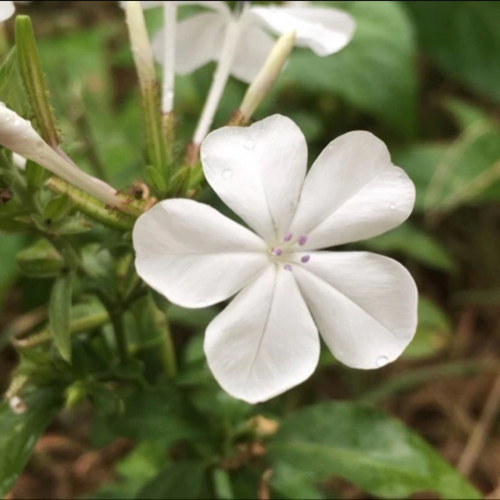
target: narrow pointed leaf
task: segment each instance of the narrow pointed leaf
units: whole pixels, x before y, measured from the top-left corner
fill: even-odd
[[[324,403],[296,412],[285,419],[280,430],[271,443],[268,449],[273,467],[283,464],[303,472],[319,483],[334,477],[341,477],[355,484],[366,492],[381,498],[405,498],[419,492],[434,492],[444,499],[466,498],[471,499],[481,498],[478,492],[434,451],[426,442],[402,423],[373,408],[355,403]]]
[[[51,295],[49,312],[50,326],[53,333],[55,345],[64,359],[69,362],[71,361],[71,336],[70,325],[71,303],[73,275],[69,272],[61,275],[55,282]]]

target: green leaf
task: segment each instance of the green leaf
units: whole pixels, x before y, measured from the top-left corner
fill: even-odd
[[[72,200],[66,195],[62,195],[53,198],[48,202],[44,209],[44,215],[45,217],[54,221],[57,221],[65,217],[71,210],[73,206]]]
[[[59,390],[53,389],[37,389],[30,397],[26,398],[27,409],[24,413],[17,415],[13,413],[8,404],[0,404],[0,497],[4,497],[11,488],[28,461],[36,442],[53,418],[61,403]]]
[[[73,275],[70,271],[59,276],[54,284],[50,300],[49,311],[50,326],[53,333],[55,344],[64,360],[71,362],[71,335],[70,324],[72,297]]]
[[[271,480],[272,489],[278,493],[280,499],[301,500],[322,500],[326,498],[319,490],[315,483],[314,475],[309,475],[304,471],[295,469],[280,463],[273,470],[273,474]]]
[[[16,42],[18,61],[20,72],[28,98],[42,137],[46,141],[53,147],[58,146],[59,140],[55,121],[49,101],[44,76],[36,42],[31,21],[28,16],[16,16]]]
[[[35,191],[41,188],[51,175],[49,171],[37,164],[29,160],[26,165],[26,170],[25,170],[28,187],[31,191]]]
[[[500,67],[498,63],[500,50],[500,3],[492,1],[440,1],[438,2],[402,2],[414,19],[421,47],[441,70],[474,91],[485,95],[500,102]]]
[[[116,468],[117,473],[123,477],[125,484],[122,490],[132,492],[133,496],[148,482],[155,478],[164,467],[167,459],[168,461],[166,450],[162,444],[155,441],[143,441],[136,446],[132,452],[119,462]]]
[[[222,500],[232,500],[235,498],[229,473],[225,470],[221,469],[215,469],[213,472],[213,484],[217,499]]]
[[[371,250],[381,253],[394,253],[403,255],[409,257],[422,264],[435,269],[452,273],[455,269],[455,264],[446,249],[438,240],[427,233],[407,222],[398,228],[390,232],[373,239],[364,242],[364,245]]]
[[[415,210],[422,213],[425,209],[426,203],[426,194],[435,171],[444,158],[448,149],[446,145],[438,144],[417,144],[400,151],[396,151],[394,155],[394,163],[404,169],[414,183],[416,188],[416,193]]]
[[[3,62],[0,68],[0,102],[4,102],[9,108],[23,115],[26,98],[22,87],[22,83],[17,60],[17,49],[15,46],[10,52]]]
[[[481,498],[478,492],[471,486],[440,457],[432,449],[427,443],[400,422],[375,409],[355,403],[324,403],[293,413],[284,420],[281,428],[269,445],[268,450],[271,461],[274,466],[286,465],[311,475],[319,482],[325,481],[333,476],[341,477],[353,483],[370,494],[385,498],[405,498],[417,492],[434,491],[446,499],[466,498],[471,499]]]
[[[137,440],[155,440],[168,446],[181,440],[198,438],[200,434],[198,426],[203,424],[196,420],[179,391],[169,386],[155,386],[133,394],[125,400],[125,408],[122,415],[115,415],[104,421],[104,425],[116,436],[122,436]]]
[[[417,145],[395,155],[395,162],[402,166],[415,183],[417,190],[416,210],[445,215],[464,205],[472,205],[500,200],[500,130],[482,121],[476,121],[465,130],[458,140],[448,147],[441,145]]]
[[[473,105],[459,99],[449,98],[444,101],[444,108],[449,112],[450,112],[459,127],[463,130],[465,130],[472,125],[476,124],[479,122],[485,125],[488,125],[492,127],[496,126],[494,118],[489,116],[481,109]]]
[[[444,313],[438,306],[428,299],[420,296],[418,310],[418,327],[415,337],[403,354],[404,359],[420,359],[432,356],[443,350],[449,344],[452,339],[450,321]]]
[[[10,284],[14,281],[17,272],[15,264],[17,252],[22,248],[23,241],[22,237],[10,235],[0,234],[0,245],[1,249],[0,258],[0,303],[4,297],[3,296]]]
[[[353,39],[346,48],[334,55],[321,59],[309,50],[294,54],[282,78],[283,82],[300,85],[313,91],[324,91],[337,94],[357,108],[373,114],[383,121],[408,134],[414,134],[416,119],[416,95],[415,46],[411,23],[403,9],[397,2],[383,1],[376,2],[364,1],[350,2],[322,2],[348,11],[356,20],[356,31]]]
[[[90,231],[95,227],[90,221],[83,217],[75,216],[64,220],[54,226],[54,230],[60,235],[73,235],[82,234]]]
[[[17,257],[17,262],[20,269],[24,274],[32,277],[43,278],[54,277],[58,275],[64,266],[64,260],[58,251],[47,240],[40,240],[30,247],[19,253]]]
[[[205,463],[198,461],[187,461],[178,463],[171,464],[154,479],[141,491],[137,497],[140,500],[188,500],[200,498],[204,488],[206,468]]]

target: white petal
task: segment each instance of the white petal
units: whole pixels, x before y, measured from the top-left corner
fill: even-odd
[[[12,1],[1,1],[0,4],[0,22],[3,22],[10,18],[14,13],[15,9],[14,5]]]
[[[235,294],[260,273],[269,262],[265,244],[253,233],[224,216],[209,206],[191,200],[171,199],[160,203],[138,219],[134,228],[133,237],[136,254],[136,268],[139,275],[152,287],[173,303],[189,308],[206,307],[225,300]]]
[[[340,137],[331,143],[323,152],[312,167],[306,179],[297,212],[292,225],[291,232],[308,236],[307,249],[319,249],[370,238],[388,231],[404,222],[410,216],[415,200],[415,187],[405,172],[391,163],[389,152],[384,143],[368,132],[351,132]]]
[[[338,360],[350,367],[361,369],[373,369],[382,367],[398,358],[413,338],[416,330],[418,293],[414,280],[405,268],[392,259],[365,252],[341,253],[318,252],[311,255],[311,260],[304,266],[293,266],[295,276],[320,332],[327,345]]]
[[[297,46],[308,47],[321,56],[326,56],[339,51],[347,45],[353,37],[355,29],[355,21],[349,14],[333,8],[319,8],[315,7],[305,8],[275,7],[252,8],[252,13],[266,26],[276,34],[282,35],[296,29],[297,35]]]
[[[274,115],[247,128],[233,127],[226,127],[211,133],[202,144],[201,155],[205,175],[210,185],[223,201],[251,227],[271,244],[276,244],[286,232],[294,213],[306,171],[307,161],[307,146],[303,134],[293,121],[280,115]]]
[[[205,65],[212,61],[218,60],[222,47],[226,24],[225,18],[218,13],[201,13],[178,23],[177,27],[176,42],[176,72],[181,75],[188,74]],[[155,37],[153,43],[153,50],[156,60],[161,64],[164,60],[163,56],[164,46],[164,30],[160,30]]]
[[[292,273],[271,265],[266,272],[253,283],[243,290],[233,301],[208,327],[205,339],[205,350],[209,365],[215,377],[223,388],[234,397],[252,403],[262,402],[278,395],[299,384],[311,376],[318,362],[320,345],[316,327],[298,289]]]
[[[254,80],[257,75],[262,68],[271,52],[275,43],[272,37],[265,32],[260,27],[251,25],[246,28],[244,33],[240,39],[238,48],[232,70],[232,75],[243,82],[250,83]]]

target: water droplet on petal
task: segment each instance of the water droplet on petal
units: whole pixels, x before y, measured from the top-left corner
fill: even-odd
[[[255,143],[251,140],[250,139],[246,141],[244,145],[246,149],[251,150],[255,148]]]
[[[396,206],[394,203],[390,205],[390,210],[392,211],[396,210]]]
[[[201,155],[201,159],[204,160],[206,160],[208,158],[208,154],[204,151],[202,151]]]
[[[376,361],[376,367],[379,368],[383,367],[388,364],[389,360],[387,356],[380,356]]]
[[[229,169],[224,169],[222,172],[222,177],[227,180],[231,179],[232,175],[232,171]]]

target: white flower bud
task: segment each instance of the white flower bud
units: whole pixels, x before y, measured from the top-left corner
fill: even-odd
[[[133,57],[138,73],[141,87],[144,92],[144,88],[156,80],[154,61],[152,50],[141,4],[139,1],[128,1],[126,7],[126,20],[128,27],[132,48]]]
[[[240,112],[246,122],[248,121],[271,89],[284,68],[295,45],[296,37],[296,32],[293,31],[282,36],[275,45],[263,67],[248,89],[240,109]]]
[[[23,157],[36,163],[78,188],[83,190],[105,203],[114,206],[120,206],[120,202],[116,197],[116,191],[110,186],[96,179],[82,171],[60,155],[43,140],[33,127],[31,123],[18,115],[4,105],[0,105],[0,145]]]

